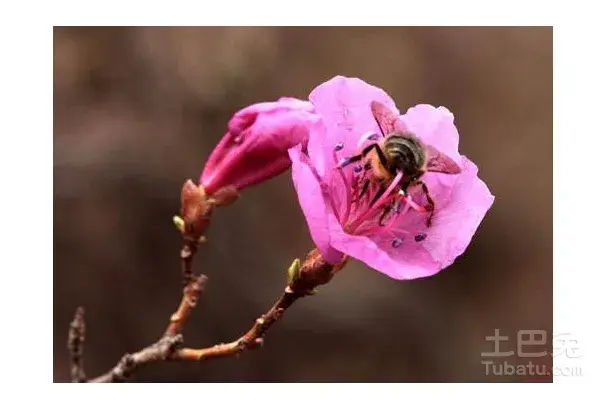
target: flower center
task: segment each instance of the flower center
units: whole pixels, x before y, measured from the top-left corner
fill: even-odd
[[[343,143],[337,143],[333,149],[333,158],[345,190],[345,200],[333,200],[333,207],[335,214],[344,230],[349,233],[362,235],[381,226],[390,227],[401,214],[407,210],[403,207],[408,206],[404,192],[398,188],[404,174],[400,171],[390,183],[377,181],[372,175],[370,164],[366,163],[363,165],[360,161],[353,169],[353,173],[350,178],[343,169],[348,169],[347,159],[340,160],[338,154],[343,148]],[[393,241],[392,246],[397,247],[402,243],[402,239]]]

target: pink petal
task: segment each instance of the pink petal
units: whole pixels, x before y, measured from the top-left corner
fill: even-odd
[[[331,263],[336,263],[340,262],[342,258],[342,254],[331,247],[328,223],[329,216],[334,217],[321,188],[319,178],[315,172],[308,157],[302,151],[302,146],[299,145],[289,150],[289,155],[292,162],[292,177],[300,205],[307,221],[311,237],[316,246],[326,260]]]
[[[331,242],[332,246],[362,261],[371,267],[395,279],[412,279],[434,275],[454,262],[465,250],[486,213],[492,205],[494,198],[485,184],[477,176],[478,168],[464,156],[462,160],[464,171],[458,177],[448,203],[434,214],[431,229],[425,226],[426,215],[411,211],[405,214],[398,224],[390,228],[379,227],[366,237],[341,234],[331,225]],[[415,242],[415,236],[419,234],[425,234],[426,238],[420,242]],[[401,244],[396,247],[392,246],[395,240],[400,240]]]
[[[422,140],[426,143],[432,145],[451,158],[457,163],[461,164],[461,158],[458,151],[459,139],[458,131],[454,123],[454,116],[446,107],[437,107],[427,104],[420,104],[408,109],[407,112],[400,117],[406,124],[408,129],[413,132]]]
[[[345,234],[336,220],[329,220],[329,225],[331,236],[331,245],[338,250],[361,261],[370,267],[394,279],[407,280],[430,276],[441,270],[440,265],[433,260],[430,255],[422,245],[413,241],[416,231],[398,234],[388,231],[380,231],[373,235],[361,236]],[[392,247],[392,242],[397,238],[404,239],[402,245],[396,248]]]
[[[313,133],[309,140],[308,152],[316,169],[320,175],[323,175],[334,167],[332,153],[334,146],[339,143],[343,144],[343,149],[339,153],[339,159],[358,154],[357,144],[363,134],[368,131],[380,132],[369,107],[372,100],[377,100],[398,113],[393,100],[385,91],[369,84],[360,79],[341,76],[336,76],[315,88],[308,97],[315,107],[315,112],[323,117],[325,130]]]
[[[229,131],[214,149],[202,173],[200,181],[205,188],[212,193],[225,186],[234,185],[239,189],[266,180],[283,172],[291,165],[287,150],[297,144],[306,144],[310,126],[321,120],[318,116],[312,113],[313,107],[309,102],[284,98],[280,101],[254,104],[243,109],[235,114],[228,124]]]
[[[449,110],[443,107],[436,107],[426,104],[420,104],[408,109],[406,113],[400,117],[412,132],[425,143],[431,145],[451,158],[459,165],[463,162],[458,151],[459,137],[458,131],[454,123],[454,116]],[[452,187],[457,179],[457,175],[449,175],[441,173],[428,172],[421,178],[427,185],[439,206],[442,207],[450,197]]]
[[[444,267],[453,263],[455,259],[465,251],[482,220],[493,203],[495,198],[486,185],[478,176],[478,167],[466,157],[462,157],[463,173],[459,175],[452,191],[451,198],[446,206],[435,215],[434,220],[424,244],[432,257]]]
[[[200,176],[202,179],[211,177],[219,164],[225,158],[232,148],[232,144],[234,141],[233,135],[229,132],[224,135],[219,142],[215,147],[210,155],[206,161],[204,167]]]
[[[283,97],[275,102],[262,102],[250,105],[238,111],[231,119],[228,124],[229,131],[234,134],[238,134],[253,124],[259,114],[272,113],[295,110],[312,113],[314,112],[314,106],[309,102],[295,98]]]

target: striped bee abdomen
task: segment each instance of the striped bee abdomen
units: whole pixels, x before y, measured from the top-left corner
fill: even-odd
[[[400,134],[389,134],[386,138],[383,144],[383,149],[387,159],[389,167],[393,174],[400,170],[407,174],[415,174],[422,168],[425,162],[425,150],[419,140],[413,136]]]

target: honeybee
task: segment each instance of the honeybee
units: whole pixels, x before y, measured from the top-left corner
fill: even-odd
[[[446,155],[430,145],[426,144],[413,133],[408,130],[404,122],[400,120],[398,115],[393,112],[383,104],[377,101],[372,101],[370,105],[372,113],[381,133],[381,138],[363,148],[359,154],[345,159],[341,165],[343,167],[357,161],[364,160],[364,165],[370,172],[361,192],[360,197],[365,193],[371,180],[381,185],[371,203],[375,202],[383,193],[399,172],[404,173],[398,186],[403,195],[410,189],[421,186],[428,205],[422,208],[413,207],[420,212],[430,212],[426,222],[429,228],[434,212],[435,204],[427,186],[420,178],[427,172],[435,172],[455,175],[461,172],[460,166]],[[380,224],[391,208],[388,206],[380,218]]]

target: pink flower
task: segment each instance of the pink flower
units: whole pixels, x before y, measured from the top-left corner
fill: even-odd
[[[287,153],[288,149],[298,144],[306,145],[310,126],[319,118],[313,112],[313,105],[308,102],[292,98],[282,98],[277,101],[253,104],[237,112],[228,123],[228,131],[212,152],[201,174],[200,183],[208,194],[213,194],[224,188],[233,187],[237,190],[263,181],[280,174],[290,167],[290,160]]]
[[[323,119],[311,128],[308,146],[296,145],[289,152],[293,167],[292,175],[299,201],[307,221],[314,242],[326,260],[333,263],[348,255],[395,279],[411,279],[433,275],[450,265],[464,252],[494,199],[484,182],[479,179],[477,166],[458,152],[458,132],[453,121],[453,115],[445,108],[422,104],[408,109],[406,114],[400,116],[394,102],[384,91],[356,78],[337,76],[314,89],[309,98]],[[428,147],[428,170],[420,179],[425,183],[434,202],[434,209],[430,223],[431,208],[420,185],[400,186],[412,172],[396,171],[387,182],[377,183],[373,179],[379,177],[383,171],[374,158],[371,163],[364,164],[365,159],[351,163],[349,158],[361,154],[363,148],[376,142],[381,145],[387,136],[379,130],[385,123],[388,131],[405,130],[412,133]],[[378,116],[386,114],[379,126],[373,114],[374,107]],[[445,170],[451,173],[432,172]]]

